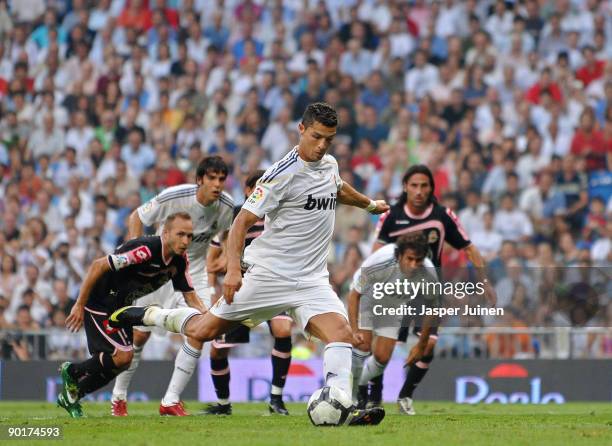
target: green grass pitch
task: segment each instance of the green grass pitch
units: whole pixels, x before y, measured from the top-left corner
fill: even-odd
[[[129,403],[130,417],[120,419],[111,417],[109,403],[83,403],[87,418],[76,420],[68,418],[66,412],[50,404],[30,402],[0,402],[0,425],[29,426],[60,424],[64,430],[64,438],[52,444],[99,445],[109,446],[126,445],[132,446],[157,445],[169,446],[208,445],[231,446],[236,445],[261,446],[278,445],[289,446],[298,445],[313,446],[370,445],[374,446],[397,445],[530,445],[612,445],[612,403],[570,403],[563,405],[478,405],[472,406],[438,402],[417,402],[415,407],[419,414],[411,417],[398,415],[395,405],[387,404],[387,418],[377,427],[363,427],[315,428],[309,423],[304,404],[288,404],[291,415],[287,417],[268,416],[265,404],[235,404],[232,417],[215,417],[193,416],[181,418],[161,417],[157,415],[158,403]],[[0,441],[0,444],[43,444],[47,441],[19,440],[15,441]],[[186,406],[192,414],[205,405],[189,401]]]

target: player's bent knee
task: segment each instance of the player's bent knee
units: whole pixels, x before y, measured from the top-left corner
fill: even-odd
[[[113,357],[113,362],[118,369],[122,370],[126,370],[130,366],[133,356],[133,351],[132,350],[128,351],[117,351]]]
[[[135,329],[133,331],[133,345],[136,347],[140,347],[144,346],[150,337],[151,333],[152,332],[146,332]]]
[[[386,366],[390,359],[390,355],[388,353],[384,352],[379,352],[375,351],[373,354],[375,360],[381,364]]]
[[[343,342],[347,343],[352,344],[353,339],[353,335],[350,325],[346,324],[339,327],[333,332],[328,336],[327,343],[334,342]]]

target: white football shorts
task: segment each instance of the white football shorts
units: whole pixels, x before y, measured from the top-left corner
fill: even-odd
[[[266,321],[283,312],[287,312],[303,331],[310,319],[316,315],[328,313],[338,313],[348,321],[347,313],[343,304],[331,287],[327,278],[315,281],[295,280],[279,276],[260,266],[255,265],[250,267],[244,275],[241,288],[234,296],[232,304],[227,304],[222,297],[211,309],[212,314],[225,320],[238,321],[249,327],[254,327]]]

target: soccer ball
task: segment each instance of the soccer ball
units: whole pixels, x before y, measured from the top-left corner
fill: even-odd
[[[351,398],[342,390],[337,387],[325,386],[313,393],[308,402],[307,411],[309,418],[313,425],[318,426],[338,426],[344,424],[353,407]]]

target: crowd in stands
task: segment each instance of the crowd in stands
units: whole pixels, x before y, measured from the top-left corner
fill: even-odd
[[[404,170],[416,163],[428,164],[434,174],[438,201],[455,211],[470,237],[496,271],[507,271],[496,280],[501,305],[512,309],[513,324],[556,324],[555,319],[536,316],[547,301],[524,272],[545,267],[610,266],[612,259],[612,2],[605,0],[175,0],[0,0],[0,329],[36,330],[63,326],[90,261],[111,251],[124,240],[129,213],[167,187],[194,180],[194,167],[205,154],[220,154],[232,168],[225,186],[238,203],[243,202],[242,182],[251,171],[270,166],[298,142],[297,124],[307,103],[324,100],[337,108],[340,123],[331,153],[337,158],[343,178],[368,195],[393,201],[401,194]],[[377,218],[352,207],[339,206],[330,263],[332,285],[344,296],[360,262],[371,252]],[[612,326],[609,277],[603,281],[599,309],[588,315],[556,315],[577,325]],[[466,265],[464,253],[445,248],[445,265]],[[602,285],[600,276],[588,283]]]

